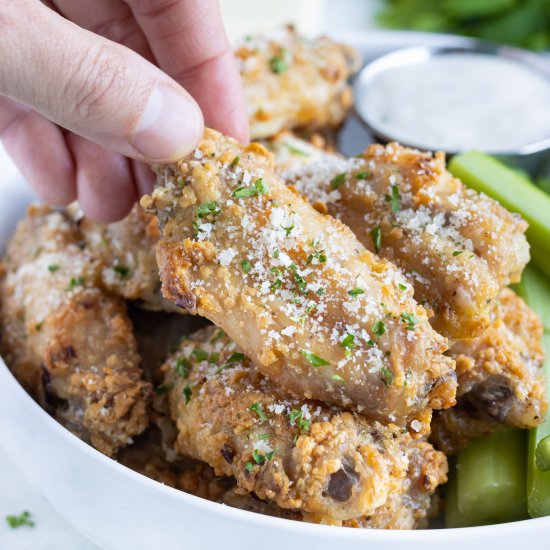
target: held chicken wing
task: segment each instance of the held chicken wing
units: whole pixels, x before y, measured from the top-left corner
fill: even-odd
[[[142,198],[143,207],[158,214],[162,232],[157,251],[164,296],[192,312],[196,312],[222,327],[245,351],[264,375],[294,394],[346,406],[354,405],[371,419],[403,423],[418,416],[429,418],[431,408],[443,408],[453,405],[456,381],[453,361],[443,355],[447,342],[430,327],[425,310],[414,301],[411,290],[396,267],[366,250],[346,226],[317,212],[274,173],[271,155],[259,143],[242,148],[233,140],[208,129],[197,151],[179,163],[159,168],[159,185],[152,196]]]
[[[456,360],[458,380],[457,406],[447,411],[440,411],[434,417],[432,425],[432,440],[448,454],[454,453],[467,445],[472,438],[484,436],[501,427],[533,428],[543,421],[547,411],[546,385],[542,367],[544,354],[541,344],[543,330],[541,321],[522,299],[509,289],[505,289],[501,295],[489,329],[481,337],[456,342],[449,351],[450,355]]]
[[[434,505],[434,493],[439,486],[447,481],[447,473],[448,467],[446,458],[444,454],[436,450],[428,443],[421,441],[411,441],[406,450],[408,462],[406,474],[401,480],[398,487],[389,496],[387,502],[369,515],[342,522],[343,526],[357,528],[407,530],[426,527]],[[300,521],[311,521],[311,519],[299,512],[281,508],[271,501],[260,500],[254,494],[241,494],[235,489],[231,489],[222,496],[221,502],[230,506],[266,515]]]
[[[351,519],[369,514],[387,502],[390,495],[401,485],[409,464],[407,448],[412,436],[395,425],[385,427],[376,422],[369,423],[364,417],[316,402],[288,397],[258,372],[237,346],[218,327],[209,327],[190,337],[164,366],[165,374],[164,386],[167,392],[171,415],[177,426],[176,448],[181,454],[201,460],[212,466],[217,475],[235,476],[240,492],[254,492],[259,498],[271,500],[283,508],[301,511],[313,520],[331,522]]]
[[[155,247],[159,237],[159,233],[156,217],[146,214],[137,204],[128,216],[119,222],[107,224],[100,224],[84,216],[77,204],[72,204],[68,210],[78,226],[89,250],[100,263],[101,283],[103,287],[127,300],[135,301],[144,308],[155,311],[182,312],[181,308],[176,307],[161,296],[159,273],[155,255]]]
[[[461,182],[446,171],[443,153],[433,155],[405,148],[393,143],[386,146],[371,145],[360,158],[345,159],[337,155],[324,153],[306,145],[298,146],[294,137],[290,142],[284,139],[273,147],[280,152],[280,172],[286,181],[296,187],[318,210],[333,215],[350,227],[364,246],[395,263],[407,273],[415,291],[415,297],[435,314],[431,321],[434,328],[451,339],[477,337],[488,326],[493,303],[503,287],[518,280],[529,258],[528,244],[524,235],[527,225],[518,215],[509,212],[495,201],[464,186]],[[289,154],[288,143],[295,149],[299,146],[306,154]]]
[[[16,376],[43,404],[52,407],[58,420],[68,428],[106,454],[111,455],[144,430],[148,422],[146,407],[150,392],[150,385],[142,381],[135,341],[123,301],[105,293],[97,287],[99,276],[98,264],[82,243],[80,234],[68,216],[45,207],[30,207],[27,217],[20,223],[9,245],[5,259],[6,272],[1,284],[2,353]]]
[[[324,36],[311,40],[298,35],[291,26],[281,30],[272,37],[260,37],[248,38],[235,52],[243,83],[248,106],[251,135],[253,139],[266,138],[283,130],[297,127],[316,128],[327,126],[336,127],[341,123],[352,104],[352,95],[347,83],[348,79],[360,66],[360,55],[350,47],[335,42]]]

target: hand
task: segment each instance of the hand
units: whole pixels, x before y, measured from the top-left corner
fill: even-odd
[[[114,221],[126,215],[138,197],[152,188],[152,172],[143,162],[171,161],[189,153],[201,138],[204,124],[201,109],[207,124],[244,142],[248,139],[248,126],[240,80],[224,30],[216,0],[51,0],[45,5],[38,0],[0,0],[0,136],[6,149],[34,190],[49,204],[64,205],[78,198],[84,211],[97,221]]]

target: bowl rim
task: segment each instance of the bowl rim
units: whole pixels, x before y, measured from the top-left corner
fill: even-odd
[[[462,53],[478,55],[487,55],[516,62],[534,72],[545,77],[550,83],[550,61],[541,55],[520,48],[468,38],[462,42],[453,45],[437,44],[419,45],[401,48],[380,56],[366,64],[355,76],[353,88],[355,98],[368,93],[368,87],[372,84],[378,75],[395,68],[421,64],[432,58],[451,54]],[[354,104],[354,110],[360,120],[373,135],[385,142],[391,142],[396,141],[408,147],[427,150],[442,149],[449,155],[460,154],[463,150],[445,149],[441,146],[435,148],[422,144],[403,141],[379,129],[374,122],[370,120],[365,108],[355,99]],[[550,151],[550,136],[522,145],[516,149],[484,151],[489,154],[506,157],[517,157],[521,158],[535,154]]]
[[[306,535],[322,535],[339,541],[352,540],[362,540],[381,541],[412,537],[416,543],[444,543],[449,536],[458,536],[465,541],[494,536],[505,536],[507,532],[521,533],[529,531],[535,523],[540,526],[545,524],[550,528],[550,518],[533,518],[516,522],[464,528],[411,530],[389,530],[344,528],[336,529],[332,526],[315,524],[268,516],[257,513],[228,506],[205,499],[168,486],[132,470],[117,461],[106,456],[77,437],[46,412],[23,388],[0,356],[0,385],[24,402],[32,414],[50,430],[78,451],[86,454],[90,459],[98,461],[118,476],[154,491],[162,493],[167,497],[191,506],[198,507],[212,516],[225,515],[226,519],[245,524],[253,522],[258,526],[289,532],[299,532]],[[62,517],[64,511],[58,510]]]

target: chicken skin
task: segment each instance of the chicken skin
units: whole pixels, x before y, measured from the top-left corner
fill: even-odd
[[[296,127],[314,129],[328,126],[335,127],[341,123],[352,104],[352,94],[347,84],[348,78],[360,67],[360,58],[357,52],[351,48],[335,42],[324,36],[312,40],[298,35],[290,26],[279,31],[272,37],[250,37],[234,51],[240,72],[248,105],[251,136],[254,140],[271,136],[282,130]]]
[[[412,290],[395,266],[366,250],[346,226],[317,212],[275,174],[271,155],[258,143],[243,148],[235,141],[209,129],[197,150],[181,162],[159,168],[159,184],[152,196],[142,198],[142,206],[158,215],[162,232],[157,251],[164,296],[192,312],[206,317],[225,330],[255,363],[258,369],[275,383],[295,395],[355,408],[371,419],[402,424],[417,418],[429,420],[431,409],[454,405],[455,383],[454,362],[443,355],[447,342],[430,327],[425,309],[412,299]]]
[[[544,357],[541,341],[543,330],[540,319],[511,289],[505,289],[499,298],[497,308],[494,313],[491,325],[480,337],[456,342],[448,353],[456,360],[458,380],[457,407],[436,413],[432,425],[432,439],[446,454],[453,454],[468,444],[472,438],[488,435],[500,427],[534,428],[544,420],[548,407],[544,372],[542,368]]]
[[[1,351],[11,369],[24,386],[36,396],[42,404],[53,410],[56,417],[63,425],[110,457],[145,429],[148,423],[146,408],[151,389],[149,384],[142,380],[137,350],[125,304],[121,299],[106,293],[97,286],[100,276],[98,263],[83,244],[76,225],[64,214],[45,207],[30,207],[27,218],[21,221],[10,243],[4,260],[5,274],[1,282]]]
[[[427,521],[431,514],[434,493],[439,486],[447,481],[448,464],[444,454],[434,449],[430,444],[423,441],[410,441],[406,451],[408,462],[406,474],[401,480],[398,486],[389,496],[385,504],[379,507],[369,515],[342,522],[342,526],[357,528],[402,530],[423,528],[427,526]],[[274,502],[261,500],[252,494],[241,494],[235,489],[231,489],[222,496],[221,502],[230,506],[266,515],[299,521],[306,521],[310,519],[298,512],[278,507]]]
[[[479,335],[488,327],[493,304],[504,286],[518,281],[529,258],[529,249],[524,233],[528,224],[518,215],[510,213],[495,201],[464,186],[461,182],[446,171],[443,153],[433,155],[401,147],[397,144],[372,145],[358,158],[346,159],[338,155],[321,152],[308,145],[297,145],[294,139],[283,139],[273,145],[279,160],[279,172],[288,183],[296,187],[319,211],[330,214],[349,226],[365,247],[394,262],[407,274],[419,302],[433,311],[432,326],[443,335],[451,339],[471,338]],[[289,154],[288,143],[295,149],[300,148],[305,154]]]
[[[182,309],[163,299],[160,289],[159,273],[155,255],[155,247],[159,237],[159,231],[155,217],[145,213],[137,204],[129,215],[119,222],[104,224],[97,223],[85,216],[76,203],[67,209],[78,226],[88,248],[100,264],[101,285],[111,292],[128,300],[134,301],[144,308],[155,311],[161,310],[182,313]]]
[[[171,416],[177,427],[176,450],[183,455],[201,460],[212,466],[217,475],[235,476],[239,492],[254,493],[258,498],[271,500],[282,508],[300,511],[312,521],[338,522],[368,515],[388,502],[391,494],[402,486],[409,464],[408,447],[413,444],[411,435],[394,425],[383,426],[376,422],[369,422],[362,416],[317,402],[289,397],[260,374],[237,346],[218,327],[210,327],[197,333],[184,342],[163,368]]]

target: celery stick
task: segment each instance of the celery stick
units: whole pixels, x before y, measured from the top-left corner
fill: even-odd
[[[514,289],[539,316],[541,318],[545,331],[550,332],[550,281],[538,271],[529,265],[524,271],[520,283],[514,285]]]
[[[538,517],[550,515],[550,471],[543,472],[537,467],[536,452],[543,439],[550,435],[550,418],[548,417],[543,423],[529,432],[528,455],[527,490],[528,510],[531,517]],[[545,365],[547,376],[549,375],[550,359],[550,333],[545,333],[543,340],[543,345],[547,356],[547,360]],[[550,291],[547,299],[550,301]]]
[[[454,156],[449,163],[449,169],[451,173],[462,180],[464,184],[495,199],[511,211],[521,214],[528,223],[527,237],[531,245],[533,263],[548,276],[550,276],[550,196],[530,182],[522,175],[491,157],[478,152],[470,152]]]
[[[469,524],[465,517],[459,513],[457,501],[457,478],[454,466],[450,466],[449,481],[445,486],[446,490],[445,495],[445,528],[453,528],[468,527]]]
[[[525,488],[526,484],[526,431],[509,429],[496,432],[486,438],[477,439],[457,457],[457,505],[459,513],[469,525],[477,525],[515,521],[527,517],[527,512]]]

